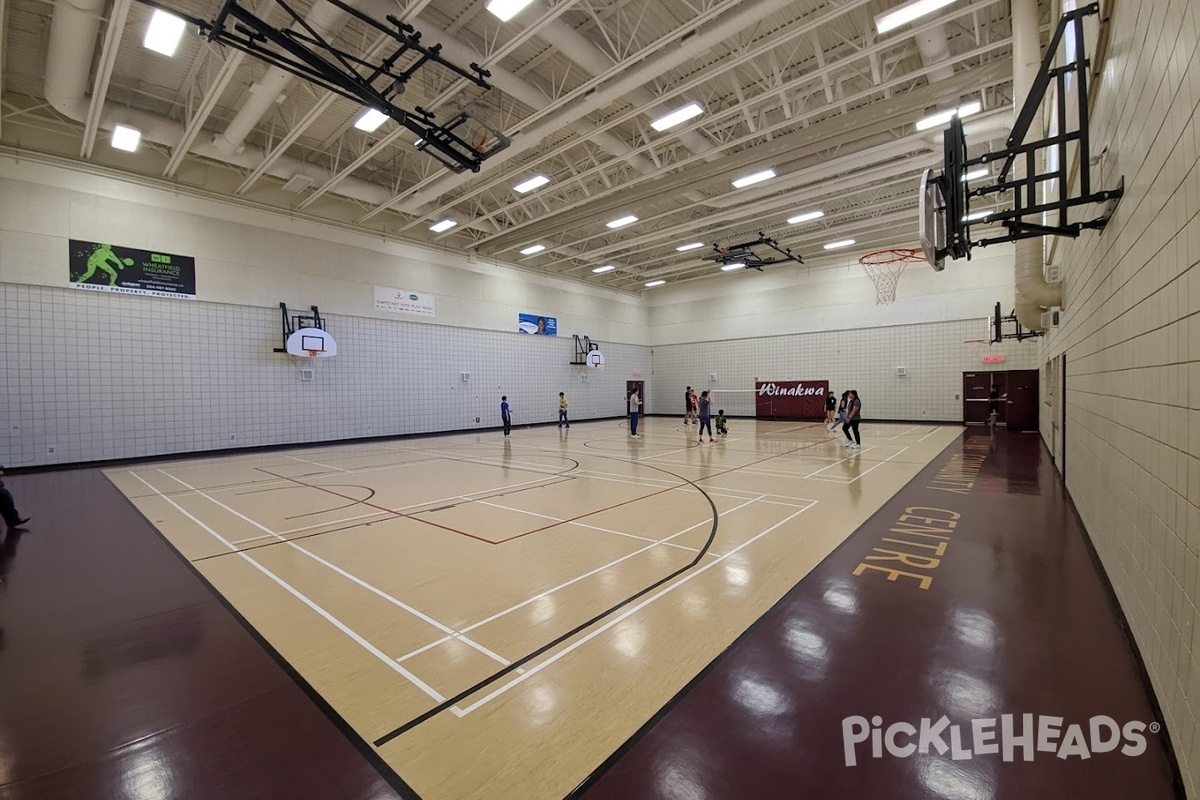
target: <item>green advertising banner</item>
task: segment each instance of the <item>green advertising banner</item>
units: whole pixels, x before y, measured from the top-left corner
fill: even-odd
[[[196,299],[195,258],[91,242],[70,240],[69,268],[71,286],[81,289],[184,299]]]

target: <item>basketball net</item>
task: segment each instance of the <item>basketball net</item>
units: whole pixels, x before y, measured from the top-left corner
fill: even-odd
[[[315,358],[319,355],[318,354],[319,351],[315,350],[307,350],[308,357],[311,358]]]
[[[922,250],[914,248],[892,248],[868,253],[858,259],[875,287],[877,304],[889,304],[895,302],[898,281],[909,263],[923,261]]]

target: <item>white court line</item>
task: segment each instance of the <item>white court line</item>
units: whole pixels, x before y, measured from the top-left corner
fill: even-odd
[[[346,571],[295,543],[284,538],[275,532],[226,505],[189,485],[180,479],[163,470],[157,470],[167,477],[191,489],[201,496],[233,515],[270,535],[274,536],[283,544],[302,553],[315,561],[388,602],[418,618],[446,634],[456,635],[460,633],[396,598]],[[483,646],[465,637],[461,637],[464,642],[496,661],[507,666],[510,662]]]
[[[284,457],[292,460],[342,472],[346,471],[345,468],[334,466],[311,460],[285,454]]]
[[[663,539],[608,563],[598,567],[589,572],[544,591],[520,603],[462,629],[463,634],[491,622],[540,599],[609,568],[702,526],[711,523],[711,518],[701,521]],[[752,504],[766,495],[762,495],[758,498],[751,499],[723,513],[726,515]]]
[[[824,471],[829,469],[851,459],[856,455],[860,455],[876,448],[878,446],[872,445],[864,449],[856,451],[850,455],[811,473],[803,477],[806,479],[810,479]]]
[[[940,430],[940,426],[937,426],[931,431],[927,434],[917,441],[922,442]]]
[[[583,523],[576,521],[559,518],[522,509],[505,506],[485,501],[470,501],[495,508],[533,516],[563,524],[567,524],[648,542],[658,542],[655,539]],[[699,552],[699,549],[666,542],[668,546],[692,552]]]
[[[685,576],[679,580],[624,612],[534,667],[510,682],[500,687],[464,709],[463,717],[501,695],[606,631],[657,600],[735,554],[793,519],[817,503],[797,511],[711,562]]]
[[[902,436],[906,435],[910,432],[919,428],[919,426],[913,426],[899,434],[889,437],[889,441],[891,441]]]
[[[860,479],[871,472],[907,450],[909,448],[905,448],[878,462],[856,476],[848,480],[841,480],[833,478],[817,478],[814,480],[819,480],[839,483],[844,485],[848,485]]]
[[[650,454],[633,459],[638,462],[645,460],[660,458],[665,456],[683,452],[693,449],[702,445],[697,444],[688,446],[680,449],[668,451],[663,453]],[[713,444],[725,444],[737,441],[742,441],[744,437],[729,439],[723,439]],[[678,462],[670,462],[673,463],[680,463]]]
[[[171,505],[180,513],[223,544],[232,552],[307,606],[393,670],[402,676],[437,702],[444,702],[445,698],[439,693],[412,673],[401,666],[348,626],[343,623],[312,600],[244,552],[239,551],[235,546],[140,476],[133,475],[156,494]],[[461,716],[461,711],[455,708],[455,712]]]

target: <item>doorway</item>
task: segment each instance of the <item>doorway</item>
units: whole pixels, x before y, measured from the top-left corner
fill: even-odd
[[[993,392],[998,399],[996,424],[1014,431],[1029,431],[1038,429],[1038,370],[1014,370],[987,372],[963,372],[963,422],[969,425],[987,425],[990,417],[991,399]]]
[[[644,387],[644,381],[637,381],[627,380],[626,395],[625,416],[628,416],[629,410],[629,399],[634,391],[636,390],[642,402],[641,410],[644,416],[646,408],[646,397]]]

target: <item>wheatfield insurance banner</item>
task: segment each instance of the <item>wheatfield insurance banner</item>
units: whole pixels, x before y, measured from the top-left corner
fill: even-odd
[[[825,409],[825,401],[829,391],[829,384],[827,380],[819,381],[778,381],[756,382],[756,418],[824,419]]]
[[[196,299],[195,258],[107,244],[75,240],[69,240],[69,276],[71,285],[77,289],[157,296],[181,299]]]
[[[375,309],[380,311],[429,317],[435,317],[435,295],[406,290],[375,286],[374,291]]]

